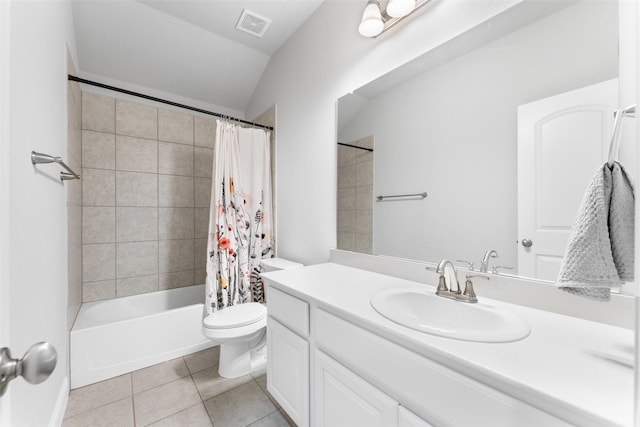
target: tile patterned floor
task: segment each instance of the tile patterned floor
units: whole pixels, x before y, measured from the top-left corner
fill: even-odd
[[[143,426],[166,427],[296,427],[266,391],[266,376],[263,372],[234,379],[226,379],[218,376],[219,346],[71,391],[62,427],[114,427]]]

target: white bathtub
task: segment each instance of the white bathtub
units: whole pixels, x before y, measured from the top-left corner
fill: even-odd
[[[201,335],[201,330],[204,301],[204,285],[194,286],[88,303],[82,305],[70,334],[70,356],[71,388],[77,388],[211,347],[215,344]]]

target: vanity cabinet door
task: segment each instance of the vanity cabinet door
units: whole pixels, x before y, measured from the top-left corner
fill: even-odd
[[[315,427],[397,427],[398,403],[382,392],[319,350],[315,350],[314,360],[314,402],[313,413]]]
[[[268,354],[267,365],[267,389],[298,427],[307,427],[309,423],[309,346],[308,342],[272,318],[268,316],[267,327],[267,350]]]
[[[398,412],[398,427],[434,427],[433,425],[427,422],[405,408],[400,405]]]

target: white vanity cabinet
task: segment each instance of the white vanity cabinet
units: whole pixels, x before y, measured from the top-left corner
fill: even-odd
[[[394,400],[343,366],[321,351],[317,350],[314,353],[314,373],[313,380],[314,394],[313,413],[314,427],[367,427],[380,426],[397,427],[397,416],[398,402]]]
[[[267,350],[268,354],[267,365],[267,386],[268,390],[298,427],[307,427],[309,423],[309,344],[307,340],[309,336],[309,307],[307,303],[271,287],[268,292]]]

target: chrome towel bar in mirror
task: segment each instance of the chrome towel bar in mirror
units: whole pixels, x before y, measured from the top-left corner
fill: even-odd
[[[55,157],[45,154],[32,151],[31,156],[31,161],[33,165],[44,163],[57,163],[64,168],[67,172],[62,171],[60,174],[60,181],[75,179],[80,179],[80,175],[76,173],[59,157]]]

